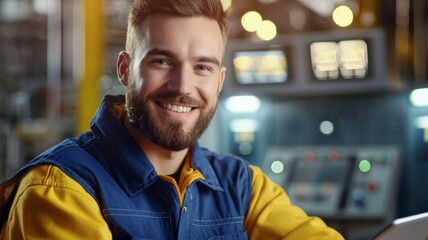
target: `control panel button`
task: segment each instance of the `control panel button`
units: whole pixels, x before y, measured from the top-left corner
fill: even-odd
[[[364,207],[365,205],[365,191],[363,189],[357,188],[352,193],[352,199],[354,204],[359,207]]]
[[[369,192],[376,192],[378,189],[378,184],[374,182],[370,182],[367,184],[367,188]]]

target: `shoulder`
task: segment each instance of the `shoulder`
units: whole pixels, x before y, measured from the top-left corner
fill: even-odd
[[[100,172],[103,168],[100,163],[91,156],[91,152],[94,149],[98,149],[96,138],[92,132],[86,132],[75,138],[66,139],[47,150],[31,161],[18,171],[14,178],[26,179],[39,184],[55,184],[67,183],[71,180],[85,189],[90,194],[95,197],[94,185],[96,186],[96,180],[94,176],[94,171]],[[53,179],[62,181],[49,181]]]
[[[25,165],[19,172],[25,171],[30,167],[45,163],[64,162],[70,162],[70,160],[76,156],[80,157],[85,156],[85,157],[89,156],[86,152],[90,147],[96,143],[96,138],[92,132],[86,132],[75,138],[68,138],[51,147],[43,152]]]
[[[103,217],[98,204],[94,198],[84,190],[82,186],[54,165],[45,164],[32,167],[23,172],[21,176],[15,180],[17,185],[13,194],[8,197],[8,205],[3,214],[4,225],[0,234],[0,239],[43,239],[47,238],[54,239],[111,239],[111,235],[108,226]],[[72,231],[82,226],[86,226],[77,232]],[[59,215],[62,221],[57,221]],[[56,232],[51,230],[56,228]]]
[[[44,187],[62,188],[87,194],[86,192],[80,184],[66,174],[59,168],[53,165],[49,164],[42,164],[29,168],[22,176],[19,181],[19,188],[18,193],[25,191],[30,188],[37,187],[37,186]]]

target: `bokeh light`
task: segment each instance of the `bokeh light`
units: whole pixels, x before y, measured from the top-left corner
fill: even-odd
[[[280,161],[274,161],[273,163],[272,161],[271,168],[272,172],[278,174],[283,172],[284,170],[284,164]]]
[[[258,12],[254,11],[249,11],[244,14],[241,19],[241,23],[244,29],[249,32],[253,32],[257,31],[259,27],[263,20],[262,21],[262,17]]]
[[[271,40],[276,37],[277,33],[277,29],[275,24],[271,21],[267,20],[263,20],[256,32],[258,37],[262,40],[267,41]]]
[[[222,6],[223,4],[223,9],[225,10],[229,10],[232,4],[232,0],[221,0]]]
[[[338,26],[342,27],[346,27],[352,24],[354,18],[352,10],[347,6],[343,5],[342,5],[340,6],[339,6],[333,11],[332,16],[333,20]]]
[[[322,133],[326,135],[332,134],[334,130],[334,126],[332,122],[327,120],[322,122],[321,121],[320,128],[321,133]]]
[[[365,159],[363,161],[362,159],[359,163],[359,168],[361,172],[366,173],[370,171],[371,169],[371,165],[370,161],[369,161]]]

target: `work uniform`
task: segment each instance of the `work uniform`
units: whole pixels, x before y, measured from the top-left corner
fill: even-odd
[[[0,188],[0,207],[3,227],[0,235],[0,239],[245,239],[343,239],[340,234],[325,225],[321,219],[307,216],[301,209],[291,204],[283,189],[267,178],[258,167],[249,165],[246,161],[229,155],[218,154],[201,147],[197,144],[191,148],[184,162],[178,183],[173,177],[158,175],[138,144],[124,126],[124,96],[107,96],[103,100],[91,124],[91,131],[84,133],[76,138],[68,139],[48,150],[29,163],[11,179],[3,183]]]

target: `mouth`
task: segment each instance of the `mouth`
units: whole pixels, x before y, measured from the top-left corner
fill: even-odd
[[[164,103],[162,102],[158,104],[163,108],[174,112],[181,113],[187,113],[191,111],[192,111],[193,108],[192,107],[177,105],[168,103]]]

